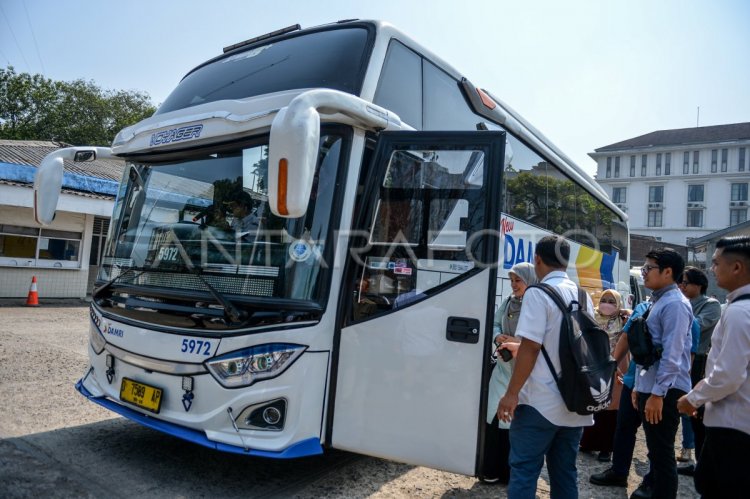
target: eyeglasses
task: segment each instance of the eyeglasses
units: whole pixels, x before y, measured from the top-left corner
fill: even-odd
[[[641,267],[641,272],[644,276],[650,272],[650,271],[660,267],[657,265],[645,265]]]

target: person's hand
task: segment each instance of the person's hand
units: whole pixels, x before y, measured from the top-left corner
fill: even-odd
[[[663,397],[651,394],[646,402],[644,410],[644,414],[646,421],[652,424],[658,424],[662,419]]]
[[[498,349],[498,350],[502,349],[506,349],[510,351],[515,359],[518,349],[520,345],[520,343],[514,342],[507,342],[507,341],[502,343],[501,344]]]
[[[507,335],[501,334],[495,337],[495,342],[498,347],[503,343],[508,341],[514,338],[514,337]]]
[[[677,404],[677,408],[679,412],[689,416],[694,417],[697,415],[697,408],[690,403],[687,399],[686,394],[678,399]]]
[[[497,414],[499,420],[508,423],[510,423],[513,417],[516,408],[518,404],[518,396],[506,392],[506,393],[500,400],[498,405]]]
[[[619,384],[623,384],[624,373],[623,373],[618,369],[617,368],[615,378],[617,383]]]
[[[631,394],[631,402],[633,407],[637,412],[638,410],[637,393],[636,391],[632,391]]]

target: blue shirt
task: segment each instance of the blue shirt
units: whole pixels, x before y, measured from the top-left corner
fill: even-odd
[[[690,371],[690,353],[692,341],[691,331],[693,318],[692,308],[690,302],[678,289],[675,283],[652,293],[653,304],[647,322],[655,346],[662,349],[661,358],[647,370],[641,370],[635,381],[635,391],[642,393],[649,393],[659,396],[665,396],[668,390],[672,388],[678,389],[687,393],[691,390]]]

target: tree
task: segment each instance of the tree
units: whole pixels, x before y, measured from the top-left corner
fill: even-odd
[[[122,91],[104,90],[91,81],[77,80],[70,82],[54,81],[37,74],[16,73],[13,67],[0,70],[0,139],[29,140],[54,140],[75,145],[110,145],[119,130],[135,123],[153,114],[156,109],[147,93],[136,91]]]

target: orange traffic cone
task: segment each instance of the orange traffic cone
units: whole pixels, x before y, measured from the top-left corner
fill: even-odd
[[[36,276],[33,276],[30,288],[27,299],[26,306],[39,306],[37,286],[37,280]]]

